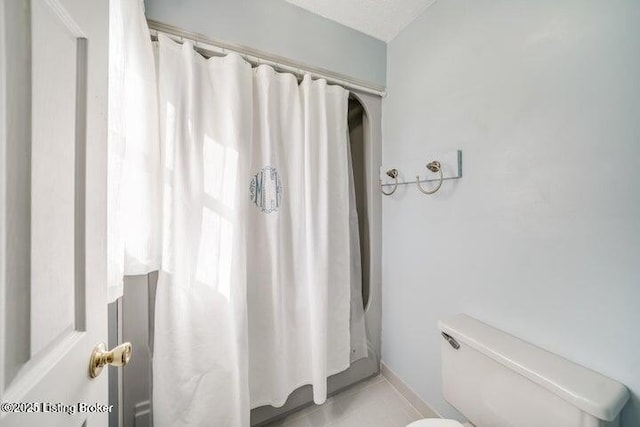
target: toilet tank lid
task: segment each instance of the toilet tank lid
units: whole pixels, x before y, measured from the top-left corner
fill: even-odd
[[[607,421],[613,421],[622,409],[629,397],[628,389],[622,384],[601,374],[545,350],[463,314],[459,314],[451,318],[439,321],[439,329],[453,337],[461,344],[465,344],[510,369],[522,375],[596,418]]]

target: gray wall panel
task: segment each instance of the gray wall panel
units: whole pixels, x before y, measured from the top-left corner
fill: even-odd
[[[386,82],[386,43],[280,0],[146,0],[145,4],[147,17],[188,31],[200,33],[206,36],[257,49],[316,67],[320,67],[358,79],[384,86]]]

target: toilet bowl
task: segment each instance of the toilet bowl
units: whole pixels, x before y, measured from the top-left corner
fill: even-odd
[[[462,424],[457,421],[453,420],[436,418],[432,418],[426,419],[416,421],[411,423],[406,427],[460,427],[471,426],[468,424]]]

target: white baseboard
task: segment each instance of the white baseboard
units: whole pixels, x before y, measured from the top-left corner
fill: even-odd
[[[381,373],[396,390],[425,418],[440,418],[442,417],[417,395],[418,394],[405,383],[383,362],[381,364]]]

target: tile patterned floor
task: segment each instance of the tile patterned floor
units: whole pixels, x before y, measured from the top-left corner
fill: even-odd
[[[404,427],[413,421],[423,418],[409,402],[382,376],[376,376],[330,398],[322,405],[315,405],[294,413],[282,420],[272,423],[264,427]]]

